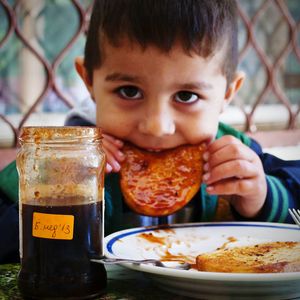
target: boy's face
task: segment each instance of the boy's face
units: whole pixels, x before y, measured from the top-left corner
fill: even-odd
[[[164,149],[176,147],[183,144],[197,144],[211,141],[215,137],[218,126],[219,116],[225,104],[232,99],[234,92],[226,92],[226,79],[222,72],[221,67],[223,62],[222,49],[213,57],[205,59],[195,54],[187,55],[179,44],[174,46],[168,54],[152,46],[143,49],[137,44],[131,44],[126,41],[116,48],[108,43],[103,48],[103,60],[101,66],[93,71],[93,84],[89,84],[82,66],[77,68],[86,82],[88,88],[97,105],[97,125],[106,133],[146,149],[157,151]]]

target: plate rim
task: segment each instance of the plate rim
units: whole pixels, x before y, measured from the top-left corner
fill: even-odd
[[[146,264],[140,265],[129,263],[120,263],[121,266],[138,271],[157,275],[198,281],[201,280],[226,281],[236,281],[243,282],[247,281],[256,282],[287,281],[300,280],[300,272],[272,273],[232,273],[212,272],[190,271],[164,268]],[[298,226],[293,224],[266,222],[239,222],[235,221],[233,222],[208,222],[186,223],[168,224],[170,225],[147,226],[137,227],[121,230],[110,234],[104,238],[104,254],[108,257],[119,257],[115,255],[114,256],[112,248],[115,242],[122,238],[139,233],[162,229],[190,228],[197,227],[262,227],[275,229],[294,230],[299,230],[299,237],[300,235],[300,230]]]

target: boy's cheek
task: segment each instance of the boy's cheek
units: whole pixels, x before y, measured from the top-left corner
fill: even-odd
[[[206,123],[202,123],[198,125],[196,130],[190,130],[189,136],[190,134],[190,140],[194,140],[195,142],[193,143],[204,143],[207,145],[211,144],[215,139],[218,129],[218,121],[214,122],[211,122],[207,121]]]

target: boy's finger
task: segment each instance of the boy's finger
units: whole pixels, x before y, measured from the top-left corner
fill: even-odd
[[[106,161],[107,165],[108,165],[113,169],[110,171],[114,172],[118,172],[119,171],[121,167],[119,163],[113,154],[109,152],[106,152]]]
[[[106,140],[106,142],[104,139],[103,143],[103,147],[106,154],[107,155],[109,155],[113,157],[119,161],[123,161],[125,157],[124,153],[117,147],[113,144],[112,144]]]
[[[225,195],[238,195],[243,196],[250,193],[253,189],[253,184],[251,180],[247,179],[227,179],[212,185],[208,185],[206,189],[206,190],[208,194]]]
[[[251,149],[246,146],[242,144],[238,145],[239,144],[229,144],[214,152],[216,153],[210,154],[208,154],[209,156],[206,161],[208,162],[210,168],[213,168],[221,164],[229,161],[238,160],[245,160],[252,163],[256,160],[256,154]]]
[[[214,141],[210,144],[209,143],[207,151],[208,150],[210,154],[210,155],[224,147],[228,146],[230,144],[239,145],[243,145],[243,143],[239,140],[236,138],[232,136],[227,135],[222,137],[221,138]]]
[[[118,139],[106,134],[102,134],[104,139],[105,141],[105,139],[111,143],[118,147],[123,147],[124,143],[122,140]]]
[[[112,170],[112,168],[107,162],[105,170],[106,173],[110,173]]]
[[[255,176],[257,176],[257,166],[245,160],[234,160],[222,164],[214,168],[209,168],[209,171],[204,174],[203,177],[203,181],[208,185],[225,179],[232,178],[239,178],[237,179],[246,178],[251,178]]]

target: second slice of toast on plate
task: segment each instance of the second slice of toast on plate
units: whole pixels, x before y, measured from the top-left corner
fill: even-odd
[[[285,241],[281,242],[272,242],[253,245],[216,250],[215,252],[202,254],[196,257],[196,266],[199,271],[234,273],[268,273],[291,272],[300,272],[300,242]]]

